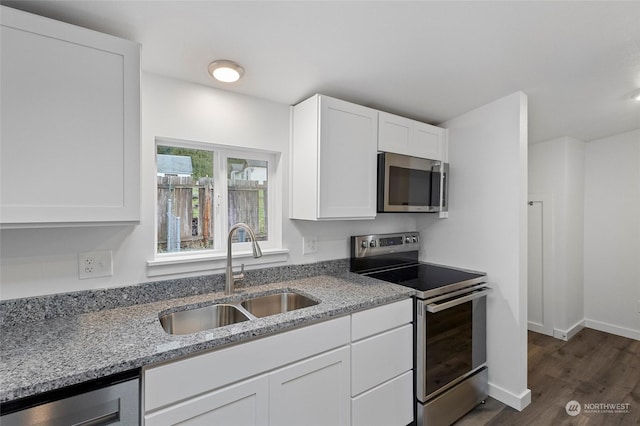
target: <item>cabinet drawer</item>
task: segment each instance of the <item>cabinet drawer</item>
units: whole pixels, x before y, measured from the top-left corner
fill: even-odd
[[[267,374],[256,378],[187,400],[145,416],[145,426],[166,426],[179,424],[198,425],[249,425],[264,426],[268,425],[269,402],[268,389],[268,379]]]
[[[150,368],[144,371],[144,391],[145,413],[167,405],[247,378],[338,347],[349,343],[349,317],[344,317],[237,345]]]
[[[352,399],[352,426],[405,426],[413,421],[413,406],[414,402],[413,393],[413,377],[412,370],[385,383],[357,397]]]
[[[354,341],[412,322],[413,314],[413,310],[412,299],[406,299],[401,301],[382,306],[358,313],[352,315],[352,326],[351,340]]]
[[[413,329],[411,323],[401,327],[352,344],[352,396],[357,395],[392,378],[412,369],[413,363]]]

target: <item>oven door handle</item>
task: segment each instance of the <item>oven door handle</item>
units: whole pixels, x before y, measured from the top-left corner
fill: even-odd
[[[481,298],[487,296],[491,292],[492,288],[484,288],[483,290],[477,291],[461,297],[441,303],[431,303],[425,306],[428,313],[437,313],[444,310],[467,302],[473,300]]]

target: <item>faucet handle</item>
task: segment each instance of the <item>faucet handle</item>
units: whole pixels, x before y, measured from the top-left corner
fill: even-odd
[[[244,264],[241,264],[241,271],[237,274],[233,274],[233,280],[235,281],[239,281],[244,279]]]

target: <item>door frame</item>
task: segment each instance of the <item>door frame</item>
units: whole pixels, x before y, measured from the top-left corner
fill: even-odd
[[[551,336],[553,336],[554,324],[555,300],[553,274],[554,245],[553,240],[554,236],[553,227],[553,198],[552,194],[546,193],[530,193],[528,196],[528,203],[539,202],[542,204],[542,249],[543,307],[543,326],[528,322],[528,315],[527,318],[528,330]]]

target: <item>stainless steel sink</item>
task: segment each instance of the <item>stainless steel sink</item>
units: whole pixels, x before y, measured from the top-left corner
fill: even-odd
[[[250,318],[237,307],[229,304],[218,304],[199,308],[187,310],[161,315],[159,319],[162,326],[165,331],[170,334],[188,334],[209,329],[225,326],[249,320]]]
[[[164,330],[168,333],[174,335],[188,334],[238,323],[272,315],[283,313],[316,305],[320,302],[300,294],[287,291],[273,294],[252,297],[241,302],[216,304],[199,308],[189,309],[160,315],[159,320]]]
[[[250,313],[258,318],[268,316],[317,305],[319,302],[300,294],[291,292],[284,292],[270,295],[256,297],[243,301],[240,305]]]

